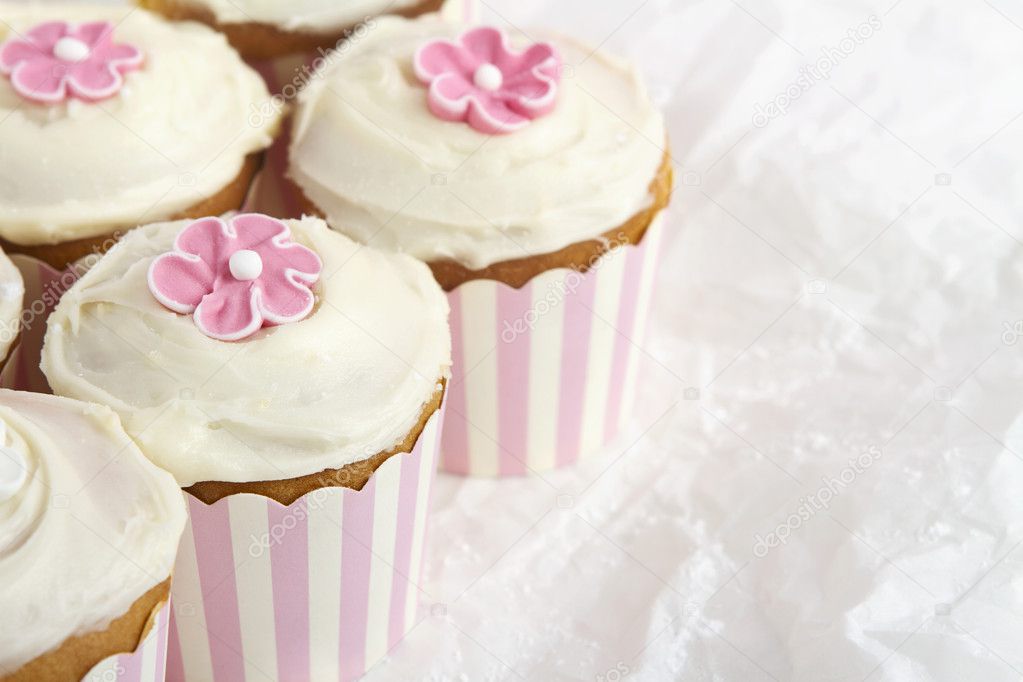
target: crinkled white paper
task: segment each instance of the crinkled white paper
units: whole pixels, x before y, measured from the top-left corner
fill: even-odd
[[[1023,678],[1023,360],[1023,7],[1012,0],[484,0],[484,18],[499,25],[554,27],[637,60],[668,116],[679,187],[674,196],[677,235],[666,245],[637,418],[615,448],[575,469],[518,480],[467,480],[442,475],[438,481],[420,624],[366,680],[592,680],[1005,681]]]
[[[575,470],[511,481],[465,480],[441,475],[435,502],[423,621],[367,680],[893,680],[1002,681],[1023,677],[1023,430],[1018,422],[1023,392],[1023,7],[1010,0],[942,1],[592,0],[486,0],[483,16],[499,24],[554,26],[637,60],[669,118],[679,187],[674,196],[677,236],[666,246],[638,418],[615,449]]]

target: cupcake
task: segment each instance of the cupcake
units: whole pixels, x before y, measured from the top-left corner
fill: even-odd
[[[239,208],[280,121],[276,113],[252,117],[270,97],[259,75],[244,64],[221,35],[199,24],[173,24],[143,10],[98,5],[62,4],[31,5],[0,3],[0,150],[0,243],[7,252],[31,255],[59,268],[86,254],[106,250],[122,232],[141,223],[216,214]]]
[[[148,225],[128,233],[64,295],[49,320],[41,364],[54,392],[106,404],[119,413],[128,432],[152,461],[171,472],[187,494],[190,514],[176,571],[174,601],[191,607],[175,614],[169,661],[172,679],[239,680],[248,666],[277,671],[281,679],[346,679],[360,673],[412,626],[442,394],[451,361],[446,299],[425,265],[409,257],[363,248],[314,218],[282,221],[254,213],[226,219],[213,218]]]
[[[376,28],[315,77],[300,97],[292,133],[289,173],[307,209],[364,244],[409,254],[426,261],[451,299],[454,367],[443,447],[443,467],[459,473],[519,474],[571,463],[614,438],[628,417],[664,213],[672,184],[664,121],[632,66],[572,40],[555,36],[538,43],[487,27],[470,28],[424,17],[418,20],[379,19]]]
[[[6,682],[29,681],[78,682],[91,672],[117,668],[104,662],[135,668],[143,662],[128,655],[142,642],[167,636],[167,631],[148,633],[169,598],[171,571],[187,513],[173,478],[150,463],[126,435],[114,413],[106,408],[55,396],[0,390],[0,580],[4,585],[3,618],[0,622],[0,678]],[[146,651],[152,679],[163,679],[156,644]]]
[[[25,287],[21,273],[7,255],[0,251],[0,369],[4,366],[14,347],[20,333],[23,300],[25,292]]]
[[[394,14],[410,17],[438,10],[443,4],[443,0],[298,0],[285,3],[272,0],[137,0],[141,6],[159,12],[172,19],[200,21],[223,32],[235,48],[247,59],[269,59],[291,54],[311,52],[334,47],[361,23],[381,14]]]

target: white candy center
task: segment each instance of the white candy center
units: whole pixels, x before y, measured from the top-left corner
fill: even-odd
[[[66,36],[59,39],[56,43],[53,49],[54,56],[63,61],[79,63],[87,59],[90,54],[90,48],[82,41],[74,37]]]
[[[17,451],[11,449],[0,447],[0,503],[15,496],[25,483],[27,476],[27,465],[23,456]]]
[[[493,64],[485,63],[477,68],[474,75],[474,81],[476,86],[484,90],[493,92],[501,88],[503,84],[503,75],[500,69]]]
[[[253,280],[259,277],[262,272],[263,264],[261,257],[255,251],[244,249],[235,252],[230,258],[229,265],[231,273],[237,280],[246,281]]]

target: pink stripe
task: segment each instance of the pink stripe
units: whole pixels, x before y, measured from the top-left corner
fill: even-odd
[[[226,682],[243,682],[245,678],[234,561],[233,556],[229,510],[226,502],[210,506],[191,496],[187,496],[192,527],[210,651],[215,680]]]
[[[591,311],[595,297],[597,273],[591,271],[581,277],[579,287],[565,298],[564,323],[560,386],[556,463],[559,467],[574,463],[580,455],[581,432],[591,331],[593,319]]]
[[[307,682],[311,679],[310,644],[308,525],[305,499],[289,507],[284,507],[272,500],[267,500],[268,524],[272,538],[279,537],[279,541],[271,540],[270,555],[276,635],[278,678],[290,682]]]
[[[159,616],[156,626],[159,630],[157,634],[157,638],[156,661],[157,671],[166,671],[168,640],[170,636],[169,627],[169,619],[172,607],[169,601]]]
[[[645,252],[643,245],[638,247],[626,247],[624,272],[616,328],[616,335],[613,353],[605,427],[605,440],[609,441],[617,436],[625,387],[625,378],[629,359],[635,351],[632,338],[639,299]]]
[[[185,675],[180,640],[178,634],[178,628],[177,617],[172,608],[170,616],[170,627],[168,647],[167,666],[167,682],[185,682]]]
[[[428,466],[426,447],[431,449],[431,454],[440,447],[447,411],[447,392],[437,415],[436,429],[428,443],[423,443],[422,436],[417,447],[420,460],[418,464],[421,477],[423,474],[423,468]],[[425,472],[430,478],[425,512],[428,516],[433,507],[433,499],[438,468],[435,463]],[[429,545],[429,534],[430,524],[426,523],[423,532],[420,558],[424,558],[426,549]],[[425,572],[425,559],[420,564],[419,574],[417,578],[418,584],[422,585]]]
[[[519,290],[497,283],[497,356],[498,374],[497,378],[499,470],[500,475],[523,475],[527,472],[528,450],[530,338],[529,330],[520,326],[525,324],[532,305],[531,282]]]
[[[340,667],[342,680],[354,680],[366,671],[365,653],[367,628],[373,520],[376,477],[372,477],[360,493],[346,493],[343,498],[342,541],[340,640]]]
[[[463,342],[462,296],[458,288],[448,294],[450,310],[450,326],[452,334],[452,377],[447,387],[446,396],[448,407],[442,436],[441,453],[444,470],[462,474],[470,473],[468,450],[468,425],[466,417],[466,405],[467,399],[463,373],[465,360]]]
[[[421,438],[410,455],[401,455],[401,464],[394,564],[389,621],[389,648],[395,646],[404,636],[409,625],[405,622],[406,606],[410,584],[413,579],[411,575],[412,551],[418,492],[419,474],[419,459],[421,455],[422,445]],[[410,589],[417,589],[413,583]]]
[[[137,650],[135,653],[118,656],[116,666],[119,668],[117,676],[118,682],[140,682],[142,674],[142,652]]]

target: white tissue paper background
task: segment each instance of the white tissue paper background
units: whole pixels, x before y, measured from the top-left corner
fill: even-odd
[[[997,682],[1023,677],[1023,302],[1023,6],[1013,0],[483,0],[483,20],[510,28],[549,27],[636,60],[668,118],[678,187],[673,196],[674,233],[665,246],[636,416],[631,431],[601,455],[572,470],[499,481],[438,477],[420,624],[365,678],[367,682],[417,681],[922,680]]]
[[[1023,8],[1012,0],[769,1],[765,0],[485,0],[483,19],[504,26],[556,28],[637,60],[669,122],[678,186],[673,196],[674,234],[666,244],[637,414],[630,432],[606,452],[573,470],[516,480],[467,480],[441,475],[432,520],[421,624],[366,679],[370,682],[406,680],[931,680],[996,682],[1023,678],[1023,430],[1019,417],[1023,391]]]

